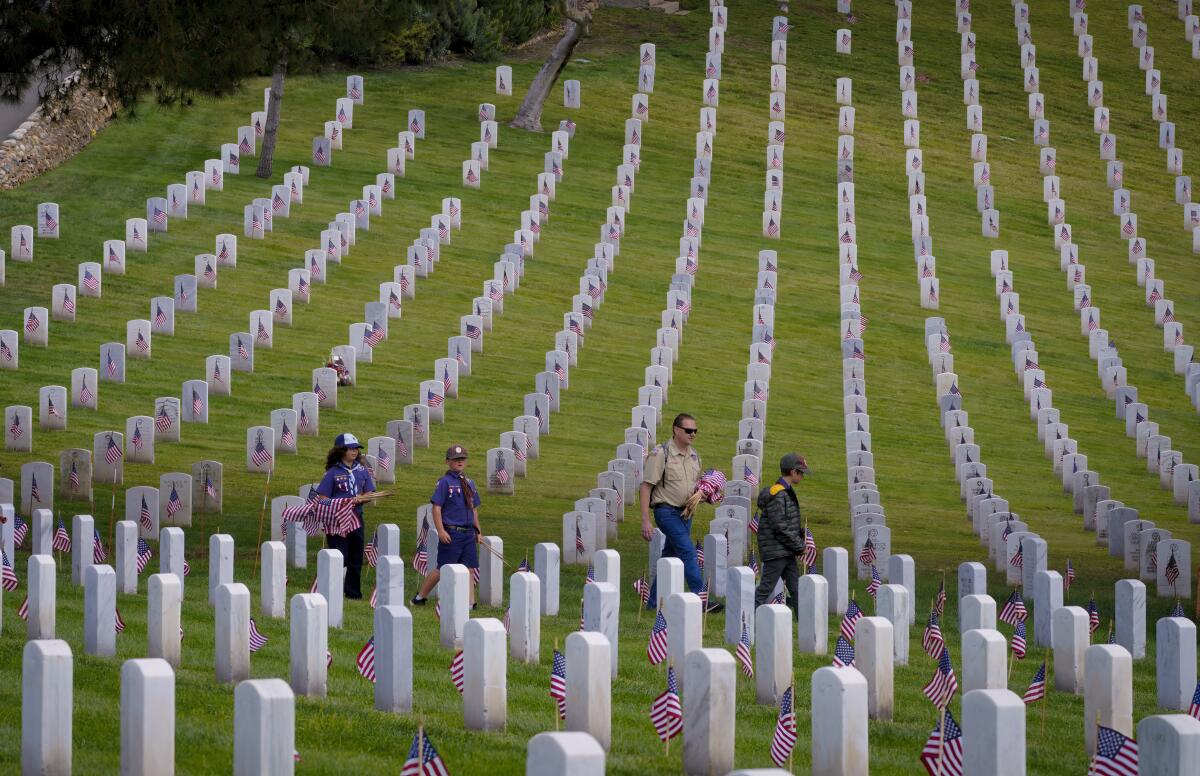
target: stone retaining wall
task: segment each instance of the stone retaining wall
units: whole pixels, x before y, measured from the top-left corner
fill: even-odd
[[[69,108],[54,116],[47,115],[43,108],[36,109],[29,118],[0,143],[0,189],[11,189],[59,165],[80,151],[113,116],[113,108],[105,97],[95,92],[79,89],[72,98]]]

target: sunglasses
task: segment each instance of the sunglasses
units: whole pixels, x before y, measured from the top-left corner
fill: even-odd
[[[687,434],[692,435],[697,434],[699,430],[698,428],[675,427]]]

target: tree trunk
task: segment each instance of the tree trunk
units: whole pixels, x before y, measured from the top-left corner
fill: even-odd
[[[582,20],[577,21],[569,18],[566,22],[564,34],[550,54],[532,83],[514,120],[510,123],[511,127],[533,131],[542,132],[541,119],[544,104],[562,71],[568,63],[575,48],[583,37],[586,27],[586,21]]]
[[[268,105],[266,123],[261,151],[256,175],[261,178],[270,178],[272,173],[273,160],[276,144],[280,113],[287,67],[287,54],[286,49],[281,55],[274,68]]]

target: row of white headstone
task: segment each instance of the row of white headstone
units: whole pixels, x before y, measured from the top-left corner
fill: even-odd
[[[239,173],[241,154],[254,154],[257,141],[265,132],[270,89],[264,89],[264,111],[251,113],[251,124],[238,128],[238,142],[222,144],[220,158],[207,160],[203,170],[187,172],[184,184],[169,184],[166,196],[147,199],[146,218],[127,219],[125,240],[105,240],[102,262],[85,262],[79,265],[78,291],[72,283],[54,285],[50,311],[35,306],[25,311],[25,340],[28,345],[48,346],[49,319],[75,321],[77,296],[101,297],[103,274],[124,274],[126,249],[147,252],[149,231],[166,232],[171,217],[187,218],[187,204],[204,205],[207,190],[223,191],[223,175]],[[271,197],[254,202],[268,207],[263,217],[269,225],[270,214],[282,210],[286,216],[290,201],[302,201],[302,185],[294,177],[302,172],[305,185],[308,179],[307,168],[296,168],[287,174],[283,186],[274,186]],[[214,288],[216,283],[216,265],[236,265],[236,245],[231,258],[222,248],[216,264],[208,254],[197,255],[195,279],[203,278]],[[58,203],[41,203],[38,208],[38,236],[58,238],[60,231]],[[17,226],[12,228],[12,251],[15,260],[33,261],[33,227]],[[0,332],[0,340],[8,351],[8,358],[0,351],[0,368],[18,368],[16,340],[10,331]],[[150,357],[149,322],[131,322],[127,325],[129,346],[132,354],[135,336],[131,328],[136,327],[145,337],[144,345],[138,348],[135,357]],[[163,323],[161,315],[156,315],[155,327],[171,334],[174,326]],[[350,76],[347,81],[348,93],[354,81],[361,95],[361,76]],[[0,250],[0,286],[4,280],[4,255]],[[233,235],[218,235],[218,246]],[[38,326],[30,326],[31,315]],[[173,324],[173,312],[168,320]]]
[[[645,456],[653,447],[668,399],[669,388],[691,302],[708,191],[716,125],[716,106],[705,96],[700,114],[700,131],[696,133],[695,156],[678,257],[648,367],[631,412],[631,422],[606,469],[597,475],[597,487],[574,503],[574,508],[563,515],[563,561],[588,565],[617,535],[617,526],[624,518],[624,503],[636,500]],[[626,120],[626,144],[613,193],[614,201],[631,202],[636,172],[640,165],[643,121],[648,121],[648,97],[643,94],[634,96],[632,117]],[[606,225],[601,227],[601,241],[596,247],[610,262],[619,250],[619,242],[624,230],[623,211],[610,208]],[[639,87],[652,92],[656,55],[655,44],[643,43],[639,52]],[[720,79],[720,52],[710,44],[705,81],[706,90]],[[723,9],[714,15],[714,29],[723,33],[726,17]],[[600,301],[606,284],[599,286]]]
[[[1142,578],[1156,581],[1159,595],[1175,595],[1177,586],[1166,581],[1166,564],[1174,553],[1178,569],[1190,568],[1190,545],[1171,541],[1170,532],[1156,531],[1152,523],[1137,520],[1137,512],[1109,499],[1109,488],[1100,484],[1098,473],[1088,470],[1086,456],[1079,455],[1075,442],[1068,437],[1066,426],[1060,423],[1058,411],[1051,406],[1051,395],[1033,343],[1016,308],[1016,295],[1011,292],[1012,275],[1007,266],[1007,252],[993,251],[992,268],[1013,354],[1014,368],[1031,403],[1031,419],[1038,421],[1039,435],[1062,478],[1065,491],[1073,494],[1075,511],[1084,514],[1084,529],[1097,531],[1097,543],[1107,543],[1112,554],[1125,557],[1125,567],[1140,571]],[[1090,288],[1082,284],[1082,268],[1077,263],[1079,250],[1070,240],[1070,234],[1061,232],[1065,203],[1058,196],[1060,182],[1055,173],[1054,149],[1043,147],[1041,164],[1051,226],[1064,241],[1060,248],[1063,269],[1068,275],[1068,286],[1075,289],[1075,307],[1084,314],[1084,333],[1089,336],[1092,354],[1100,363],[1106,391],[1115,400],[1118,419],[1125,420],[1127,436],[1149,430],[1148,407],[1137,402],[1136,388],[1124,385],[1123,371],[1114,350],[1107,350],[1107,333],[1098,327],[1098,309],[1090,307]],[[1164,486],[1173,488],[1177,503],[1197,502],[1188,512],[1200,520],[1200,487],[1194,467],[1168,457],[1166,467],[1160,459],[1154,462]],[[1036,74],[1036,53],[1031,43],[1022,45],[1022,60],[1027,72]],[[1035,143],[1044,146],[1048,141],[1048,124],[1041,115],[1035,119]],[[1096,131],[1107,130],[1107,109],[1097,106]],[[1110,187],[1119,187],[1120,161],[1110,163]],[[1128,192],[1121,190],[1115,193],[1115,205],[1123,198],[1128,204]],[[1137,252],[1144,250],[1145,241],[1135,237],[1130,241],[1141,246]],[[1165,449],[1160,438],[1153,447],[1156,454]],[[1115,508],[1119,522],[1107,523]],[[1190,596],[1187,581],[1182,594]]]
[[[1145,289],[1146,303],[1154,308],[1156,325],[1163,329],[1163,347],[1166,352],[1173,354],[1176,372],[1184,376],[1186,392],[1200,412],[1200,399],[1195,387],[1200,381],[1200,365],[1192,364],[1193,346],[1185,344],[1182,324],[1175,320],[1173,302],[1165,297],[1163,281],[1155,278],[1155,261],[1146,254],[1145,240],[1137,237],[1137,219],[1130,211],[1132,193],[1121,185],[1122,164],[1114,158],[1110,163],[1110,188],[1114,188],[1113,211],[1121,220],[1122,235],[1130,240],[1130,263],[1137,265],[1136,283]],[[1128,11],[1128,26],[1132,30],[1133,44],[1139,54],[1139,65],[1145,72],[1145,92],[1152,100],[1151,113],[1159,128],[1159,147],[1166,151],[1168,172],[1175,174],[1175,202],[1184,208],[1184,228],[1193,234],[1193,251],[1200,251],[1200,205],[1192,202],[1191,177],[1183,175],[1181,150],[1175,147],[1175,123],[1167,121],[1166,96],[1161,93],[1162,73],[1153,67],[1153,48],[1146,46],[1146,29],[1140,5],[1130,5]],[[1102,84],[1098,91],[1095,79],[1099,65],[1097,59],[1083,54],[1084,80],[1088,81],[1089,104],[1093,105],[1100,121],[1107,125],[1108,112],[1103,106]]]
[[[855,110],[852,105],[852,85],[849,78],[837,78],[836,101],[839,105],[837,165],[838,270],[840,309],[839,332],[841,339],[843,386],[843,422],[847,470],[847,492],[854,551],[854,559],[842,555],[826,555],[826,562],[854,563],[858,580],[872,580],[875,576],[907,587],[913,578],[910,559],[892,564],[891,538],[875,477],[865,370],[866,352],[864,336],[867,320],[862,311],[861,292],[858,283],[862,276],[858,262],[853,158]],[[914,605],[912,600],[899,602],[906,614]],[[845,600],[840,599],[836,606],[844,612]],[[915,589],[908,598],[915,599]]]
[[[560,411],[563,401],[562,392],[570,388],[570,369],[577,365],[583,342],[605,297],[609,275],[613,271],[632,206],[635,178],[641,163],[642,119],[634,117],[625,121],[625,140],[604,222],[600,228],[600,239],[579,280],[579,292],[573,296],[571,310],[563,315],[563,329],[555,333],[554,348],[545,354],[545,369],[535,374],[534,391],[523,396],[523,413],[513,419],[513,430],[500,434],[499,446],[488,451],[487,486],[491,493],[514,494],[516,477],[525,476],[529,459],[536,457],[536,440],[542,434],[549,434],[549,414]],[[597,496],[602,499],[600,514],[615,522],[623,517],[622,494],[616,489],[606,488]],[[543,218],[549,213],[546,194],[532,197],[528,219],[535,224],[534,199]],[[653,69],[653,44],[644,44],[641,48],[644,62],[648,54],[649,66]],[[564,136],[568,133],[560,130],[554,136]],[[503,289],[491,289],[494,297]],[[507,292],[509,284],[505,279],[503,291]],[[565,144],[556,150],[565,151]],[[577,83],[569,89],[579,89]]]

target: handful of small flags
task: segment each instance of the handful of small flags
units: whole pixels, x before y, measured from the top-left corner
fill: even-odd
[[[723,500],[726,478],[722,471],[714,469],[708,469],[701,476],[696,485],[695,491],[686,503],[683,512],[685,516],[691,516],[698,504],[702,502],[718,504]]]
[[[357,528],[360,522],[354,511],[356,504],[355,498],[342,498],[326,499],[313,492],[303,504],[286,507],[281,512],[281,523],[296,522],[304,523],[306,534],[311,536],[318,532],[322,532],[328,535],[344,536]],[[392,495],[394,491],[389,490],[362,494],[358,498],[364,500],[374,500]]]

